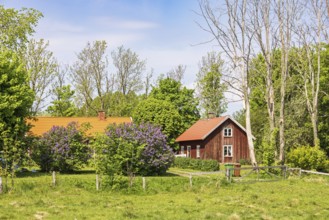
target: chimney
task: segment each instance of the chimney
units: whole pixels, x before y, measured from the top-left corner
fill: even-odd
[[[106,117],[105,115],[105,111],[104,110],[100,110],[99,112],[98,110],[98,117],[100,121],[105,121]]]
[[[215,113],[211,112],[209,112],[208,115],[208,119],[212,119],[215,118]]]

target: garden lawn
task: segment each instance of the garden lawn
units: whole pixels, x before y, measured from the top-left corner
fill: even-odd
[[[15,189],[5,194],[0,194],[0,219],[329,219],[329,177],[309,176],[273,182],[236,183],[228,184],[222,177],[214,176],[193,177],[193,187],[190,187],[189,178],[180,176],[146,177],[147,189],[143,192],[141,176],[136,178],[133,186],[130,190],[120,189],[111,190],[102,188],[99,192],[95,190],[95,174],[85,172],[78,174],[61,174],[57,176],[57,185],[52,187],[50,174],[26,174],[15,179]]]

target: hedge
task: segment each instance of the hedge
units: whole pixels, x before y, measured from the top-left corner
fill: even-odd
[[[174,161],[173,166],[178,168],[187,169],[192,169],[204,171],[218,171],[219,169],[219,164],[217,160],[209,160],[195,159],[191,158],[177,157]]]

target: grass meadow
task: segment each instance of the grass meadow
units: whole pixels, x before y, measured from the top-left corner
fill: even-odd
[[[267,182],[227,183],[223,175],[193,176],[193,184],[191,188],[189,178],[172,174],[162,177],[146,177],[146,191],[142,187],[142,177],[136,177],[133,186],[129,188],[108,189],[103,187],[97,192],[95,188],[95,176],[93,172],[84,171],[76,174],[57,174],[57,186],[52,186],[52,174],[34,173],[27,173],[19,174],[15,181],[15,189],[0,195],[0,219],[233,219],[329,219],[329,177],[312,176],[291,177],[286,180]]]

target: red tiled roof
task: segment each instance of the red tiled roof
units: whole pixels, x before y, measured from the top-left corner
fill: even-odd
[[[213,131],[225,121],[230,117],[228,116],[221,116],[223,117],[218,117],[210,119],[202,119],[198,121],[194,124],[176,139],[176,142],[187,141],[199,140],[203,140]]]
[[[29,132],[33,135],[35,135],[39,136],[48,131],[54,126],[65,126],[65,127],[71,122],[77,122],[79,126],[80,125],[84,123],[88,123],[92,126],[91,127],[87,132],[87,134],[91,134],[100,133],[104,132],[107,126],[111,124],[115,124],[130,123],[133,121],[130,117],[109,117],[104,120],[101,120],[97,117],[36,117],[36,121],[35,119],[29,119],[28,118],[27,123],[31,123],[32,127]]]

